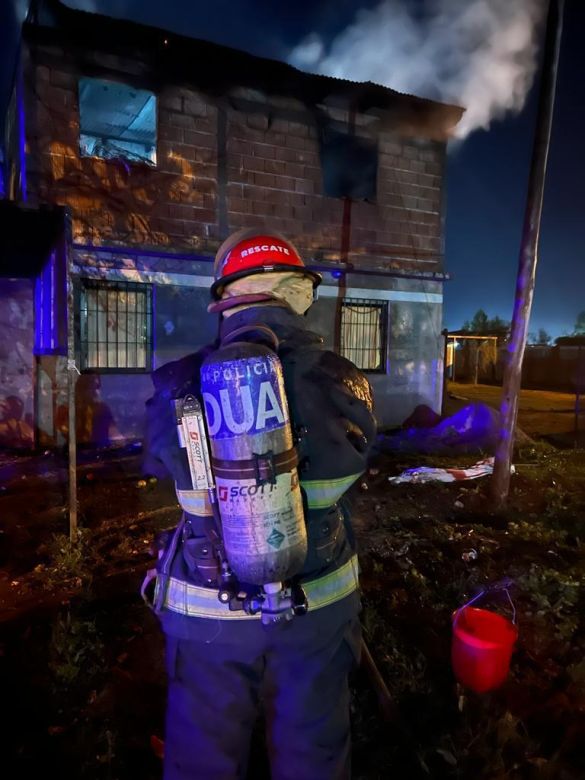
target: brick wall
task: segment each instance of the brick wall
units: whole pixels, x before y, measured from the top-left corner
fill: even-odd
[[[28,180],[33,202],[54,202],[72,207],[75,242],[132,245],[211,253],[230,230],[246,226],[270,227],[284,232],[314,259],[335,260],[341,258],[344,201],[323,196],[317,129],[305,107],[282,98],[265,105],[244,110],[233,98],[212,99],[194,89],[169,86],[156,90],[158,102],[157,168],[139,164],[79,157],[78,76],[89,75],[57,48],[44,46],[31,50],[26,68],[27,104]],[[441,193],[445,144],[429,140],[400,138],[396,133],[375,131],[380,124],[373,116],[357,115],[356,132],[379,137],[378,191],[376,203],[352,202],[348,261],[375,267],[433,271],[440,270],[442,247]],[[110,74],[101,71],[100,78],[137,78],[141,63],[126,62],[112,55],[92,55],[94,62],[111,68]],[[336,118],[348,118],[345,112],[336,111]]]
[[[74,241],[82,243],[135,245],[204,251],[217,242],[216,199],[217,162],[215,107],[200,100],[193,91],[176,88],[165,88],[158,93],[158,136],[156,169],[143,164],[83,157],[79,153],[78,77],[84,74],[62,64],[43,64],[43,53],[39,51],[35,59],[43,65],[30,63],[26,73],[27,95],[27,165],[29,192],[32,202],[55,202],[72,208]]]

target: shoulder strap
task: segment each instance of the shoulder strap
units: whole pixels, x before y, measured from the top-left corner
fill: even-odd
[[[243,340],[255,343],[262,343],[277,352],[279,347],[279,340],[274,331],[265,325],[259,324],[250,324],[239,327],[227,334],[222,338],[221,347],[238,340]],[[247,338],[243,339],[244,334],[247,334]]]

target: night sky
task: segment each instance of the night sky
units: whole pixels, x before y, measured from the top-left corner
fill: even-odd
[[[446,269],[453,279],[445,285],[445,327],[458,328],[481,307],[491,316],[511,317],[513,297],[536,110],[536,83],[521,114],[494,123],[488,131],[478,130],[450,153],[447,178]],[[541,238],[539,268],[530,330],[546,329],[553,337],[572,331],[578,312],[585,309],[585,73],[585,47],[582,40],[585,27],[585,4],[580,0],[566,0],[565,22]],[[125,18],[247,50],[255,54],[286,60],[292,48],[312,32],[317,32],[326,42],[354,20],[356,10],[378,5],[377,0],[297,0],[293,3],[276,3],[272,0],[214,0],[213,4],[190,0],[69,0],[71,6]],[[0,40],[3,104],[13,56],[15,24],[4,18],[7,6],[1,2],[0,25],[5,40]],[[421,8],[421,0],[404,0],[404,4]],[[25,0],[17,0],[20,10],[26,5]]]

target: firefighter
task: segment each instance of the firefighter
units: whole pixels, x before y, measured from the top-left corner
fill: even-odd
[[[323,347],[323,339],[308,329],[304,316],[314,299],[320,276],[306,268],[294,245],[279,234],[244,230],[228,238],[216,253],[210,312],[220,314],[218,342],[153,372],[155,394],[147,404],[146,471],[158,477],[172,475],[183,514],[177,530],[168,534],[159,556],[154,606],[166,637],[168,685],[164,770],[164,780],[229,780],[246,777],[251,734],[260,708],[264,711],[268,754],[273,780],[337,780],[350,777],[349,671],[359,657],[361,643],[357,566],[350,514],[343,495],[364,471],[375,432],[371,386],[354,364]],[[193,487],[185,450],[180,448],[172,401],[190,395],[200,397],[200,366],[234,335],[262,342],[268,332],[277,339],[268,342],[280,360],[297,456],[306,538],[306,556],[295,580],[307,597],[308,612],[267,624],[259,614],[246,609],[242,592],[227,605],[218,599],[222,578],[222,540],[207,496]]]

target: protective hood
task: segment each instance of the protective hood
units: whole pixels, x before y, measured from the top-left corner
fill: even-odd
[[[275,302],[285,304],[296,314],[303,315],[312,304],[314,295],[314,285],[311,279],[294,272],[269,272],[259,275],[245,276],[230,283],[223,289],[220,301],[210,304],[208,311],[213,312],[222,311],[225,318],[237,312],[252,305]]]

